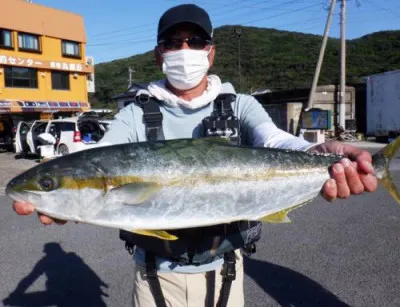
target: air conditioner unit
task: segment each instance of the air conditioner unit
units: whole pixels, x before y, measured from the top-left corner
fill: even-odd
[[[306,130],[303,134],[304,139],[309,142],[318,144],[326,142],[325,141],[325,135],[324,130]]]
[[[90,56],[86,56],[86,65],[94,65],[94,57]]]

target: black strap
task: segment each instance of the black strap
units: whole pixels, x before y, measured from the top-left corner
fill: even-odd
[[[216,97],[213,103],[213,110],[210,116],[207,117],[202,120],[203,131],[203,135],[209,137],[219,136],[220,137],[228,137],[232,143],[240,144],[240,124],[239,119],[235,116],[233,111],[232,104],[236,99],[236,94],[221,94]]]
[[[234,112],[232,108],[232,104],[236,99],[236,95],[232,94],[219,94],[214,101],[214,110],[212,114],[212,116],[216,116],[218,117],[225,116],[229,117],[234,115]]]
[[[236,279],[236,270],[235,265],[236,263],[235,254],[233,250],[232,252],[224,254],[224,265],[221,273],[222,277],[222,287],[221,287],[219,299],[217,303],[217,307],[226,307],[228,302],[232,281]]]
[[[136,102],[143,110],[143,120],[145,124],[146,128],[146,136],[148,141],[152,141],[163,140],[165,139],[162,126],[162,122],[163,118],[162,114],[160,110],[159,101],[153,97],[146,94],[140,94],[136,96]]]
[[[207,281],[206,288],[206,293],[205,306],[208,307],[214,307],[215,286],[215,284],[216,275],[215,271],[208,271],[210,272],[206,272],[206,283]]]
[[[148,141],[164,140],[165,139],[162,127],[162,123],[163,117],[160,111],[159,103],[156,99],[145,94],[136,95],[136,103],[143,108],[143,117],[146,127],[146,136]],[[237,97],[232,94],[220,94],[214,102],[214,110],[212,113],[213,116],[223,119],[223,121],[214,121],[210,127],[206,125],[208,129],[222,129],[231,128],[233,129],[238,127],[238,120],[234,117],[234,113],[231,104]],[[235,258],[235,253],[233,251],[224,255],[224,265],[221,273],[222,277],[222,285],[219,299],[217,303],[217,307],[226,307],[228,302],[232,281],[236,279]],[[157,307],[167,307],[158,277],[155,258],[155,255],[151,252],[145,251],[146,273],[148,282]],[[206,307],[214,306],[215,282],[215,271],[206,273],[207,282]],[[189,247],[188,253],[194,253],[193,247]],[[193,258],[188,261],[192,263]]]
[[[149,252],[145,252],[146,272],[147,279],[149,283],[150,289],[155,300],[156,306],[159,307],[167,307],[163,294],[159,280],[157,274],[157,270],[156,265],[155,256],[153,253]]]

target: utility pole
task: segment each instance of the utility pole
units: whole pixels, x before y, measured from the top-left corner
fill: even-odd
[[[340,86],[339,109],[339,126],[345,129],[345,100],[346,78],[346,49],[345,30],[346,8],[346,0],[341,0],[341,24],[340,22],[341,28],[340,32],[341,40],[341,55],[340,60],[341,64],[340,77]]]
[[[242,86],[241,69],[241,46],[240,42],[242,33],[242,29],[238,28],[239,29],[235,29],[234,36],[235,37],[238,39],[238,64],[239,82],[239,90],[241,91]]]
[[[322,43],[316,68],[310,93],[306,109],[305,108],[306,111],[310,110],[313,106],[313,102],[315,93],[319,78],[321,68],[324,57],[330,27],[333,15],[335,10],[336,4],[336,0],[331,0],[330,9],[327,20],[326,24]]]
[[[129,75],[128,86],[128,90],[132,85],[133,81],[132,74],[136,71],[131,67],[129,67],[128,70]]]

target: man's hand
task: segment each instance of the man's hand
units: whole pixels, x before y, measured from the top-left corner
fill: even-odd
[[[339,154],[348,157],[341,160],[340,163],[335,163],[331,169],[331,179],[327,180],[322,190],[322,194],[325,199],[332,201],[338,198],[346,198],[353,194],[354,195],[362,193],[363,191],[372,192],[376,190],[378,185],[378,180],[373,174],[372,159],[371,155],[367,152],[356,147],[336,141],[332,141],[317,145],[309,149],[310,152],[329,153]]]
[[[32,214],[35,210],[34,206],[32,204],[25,202],[14,202],[13,204],[13,208],[15,212],[19,215],[28,215]],[[54,222],[60,225],[62,225],[66,223],[66,221],[64,221],[56,219],[51,218],[43,214],[39,213],[38,212],[38,216],[42,224],[46,225],[50,225]]]

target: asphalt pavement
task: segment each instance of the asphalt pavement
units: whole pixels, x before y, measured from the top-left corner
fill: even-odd
[[[398,282],[400,274],[400,207],[381,186],[378,191],[329,203],[319,197],[308,205],[290,213],[292,224],[264,224],[262,238],[257,247],[257,253],[250,258],[245,258],[245,306],[400,306],[400,286]],[[25,217],[17,216],[11,208],[11,201],[0,192],[0,305],[9,306],[108,306],[112,307],[131,306],[131,297],[133,265],[132,257],[125,250],[116,230],[96,226],[71,223],[61,226],[56,225],[42,226],[35,215]],[[0,154],[0,187],[15,174],[36,163],[35,161],[14,160],[12,155]],[[400,156],[393,160],[391,168],[396,185],[400,188]],[[382,146],[367,147],[372,153]]]

